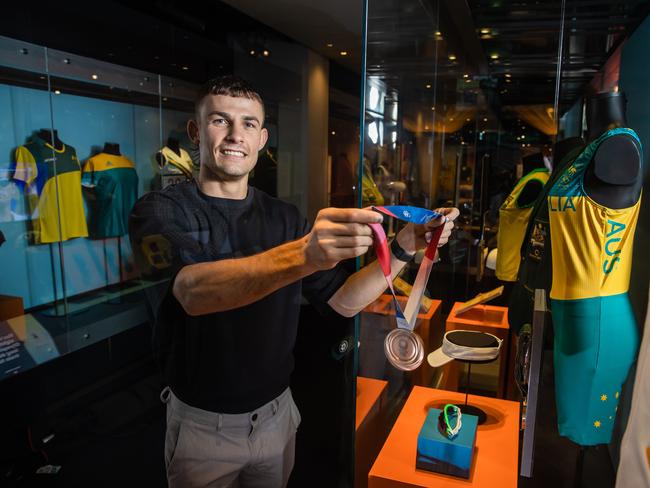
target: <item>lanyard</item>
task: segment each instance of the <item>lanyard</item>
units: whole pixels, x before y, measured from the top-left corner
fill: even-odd
[[[432,230],[432,237],[425,251],[424,258],[418,271],[412,292],[407,302],[406,308],[403,313],[396,296],[392,281],[390,252],[385,232],[381,224],[369,224],[374,234],[374,248],[381,268],[389,288],[391,291],[396,312],[397,328],[410,331],[414,329],[421,302],[432,267],[438,244],[445,225],[441,225]],[[443,215],[437,212],[421,208],[408,206],[376,206],[372,209],[398,219],[417,224],[424,224]]]

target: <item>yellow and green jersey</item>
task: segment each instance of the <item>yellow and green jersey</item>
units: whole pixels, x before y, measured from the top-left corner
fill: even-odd
[[[632,129],[619,128],[608,131],[589,144],[571,165],[567,167],[555,182],[548,195],[548,202],[552,257],[552,283],[550,295],[554,327],[554,355],[559,432],[580,445],[591,445],[610,442],[621,387],[634,360],[638,345],[638,333],[632,309],[627,294],[632,263],[633,240],[640,207],[640,198],[635,205],[622,209],[608,208],[592,200],[586,192],[583,185],[585,172],[601,143],[611,137],[624,135],[632,138],[640,145],[638,137]]]
[[[86,237],[88,233],[82,198],[80,165],[73,147],[63,144],[63,148],[59,150],[37,137],[35,137],[26,144],[18,148],[15,153],[15,168],[14,179],[25,182],[25,194],[29,202],[34,244],[58,242],[77,237]]]
[[[541,168],[532,171],[521,178],[504,202],[499,211],[499,227],[497,237],[497,245],[498,251],[497,255],[496,276],[502,281],[516,281],[521,259],[521,248],[528,224],[535,202],[523,204],[519,200],[524,188],[529,185],[537,185],[540,194],[549,178],[549,173],[547,169]]]
[[[90,186],[88,205],[89,216],[88,220],[91,237],[104,238],[121,236],[128,233],[128,216],[138,197],[138,177],[133,162],[124,156],[101,153],[87,160],[83,167],[82,179],[85,185]]]

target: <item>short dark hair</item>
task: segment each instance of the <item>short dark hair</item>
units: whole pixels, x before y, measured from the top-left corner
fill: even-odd
[[[221,95],[239,98],[245,98],[259,102],[262,106],[264,113],[265,111],[264,103],[260,94],[248,81],[241,77],[233,75],[226,75],[211,79],[204,83],[198,92],[195,101],[195,113],[198,114],[200,104],[207,95]]]

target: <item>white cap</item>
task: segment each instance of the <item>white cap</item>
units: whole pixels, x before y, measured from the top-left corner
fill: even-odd
[[[474,361],[489,361],[494,359],[498,356],[502,340],[492,334],[478,331],[460,330],[453,330],[445,333],[441,347],[430,353],[427,357],[428,363],[433,367],[440,367],[455,359]]]

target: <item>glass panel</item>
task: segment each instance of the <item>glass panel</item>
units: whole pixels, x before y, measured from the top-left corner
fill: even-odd
[[[57,321],[49,328],[36,311],[64,299],[61,260],[61,250],[55,239],[61,230],[57,207],[58,189],[55,183],[59,168],[52,146],[52,116],[46,48],[0,36],[0,71],[3,77],[0,84],[1,108],[0,123],[4,129],[0,133],[0,147],[6,156],[0,164],[0,268],[2,272],[0,283],[0,380],[58,356],[68,351],[66,336],[67,325],[65,320]]]
[[[66,173],[60,177],[59,191],[66,197],[59,204],[62,219],[71,230],[61,244],[64,273],[65,307],[46,312],[55,315],[66,314],[69,326],[68,344],[71,351],[106,338],[145,322],[147,315],[128,237],[128,215],[137,198],[141,196],[152,176],[152,165],[149,154],[154,152],[159,140],[158,99],[158,75],[152,74],[55,50],[48,50],[48,63],[51,73],[53,122],[64,149],[59,158],[77,158],[82,174]],[[83,197],[81,209],[72,199],[80,189]]]
[[[366,109],[363,115],[363,206],[382,203],[434,208],[456,207],[460,212],[448,243],[438,251],[440,261],[434,264],[414,327],[424,344],[424,362],[412,371],[400,371],[389,362],[384,352],[384,339],[396,326],[395,311],[388,293],[372,304],[360,315],[359,389],[356,402],[381,410],[365,420],[380,437],[368,435],[369,426],[357,428],[357,482],[364,484],[371,466],[376,477],[387,476],[382,465],[406,460],[378,456],[379,451],[395,454],[398,442],[417,444],[417,431],[409,439],[395,437],[409,421],[400,417],[401,412],[414,411],[408,402],[429,398],[428,403],[418,406],[418,433],[429,407],[441,408],[446,403],[467,404],[467,397],[449,392],[470,393],[478,398],[519,399],[520,394],[507,367],[514,361],[508,340],[495,361],[482,364],[453,361],[432,368],[426,356],[442,346],[445,331],[466,328],[491,333],[505,340],[509,337],[506,306],[509,287],[502,296],[467,313],[466,322],[453,322],[458,304],[500,285],[487,254],[497,246],[499,209],[521,175],[546,166],[557,131],[556,76],[561,23],[561,5],[546,3],[531,5],[483,0],[460,2],[369,0],[366,60]],[[424,255],[420,251],[394,281],[398,294],[408,295]],[[401,482],[428,483],[416,474],[415,456],[406,470]],[[403,229],[406,223],[384,218],[389,241]],[[514,451],[512,471],[516,476],[518,451]],[[518,425],[513,424],[511,433],[517,438]]]

